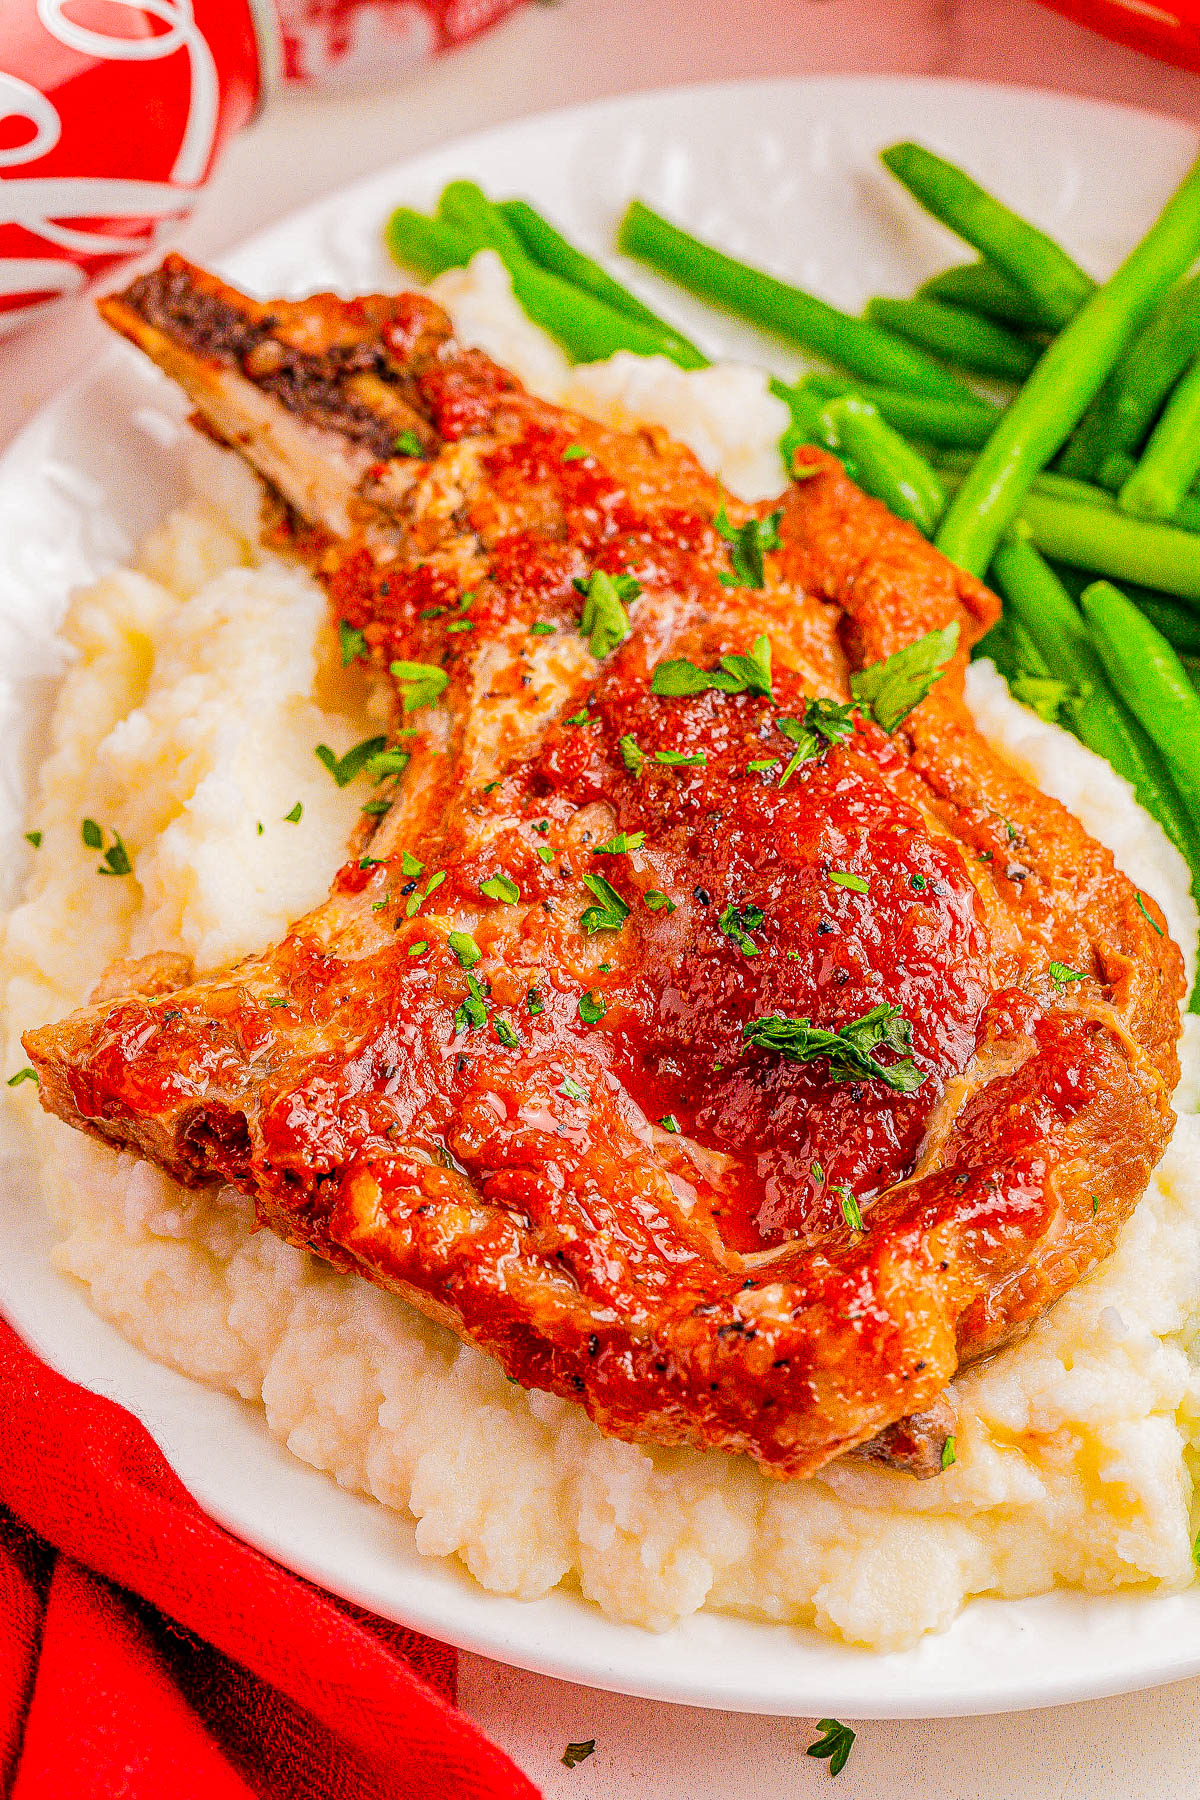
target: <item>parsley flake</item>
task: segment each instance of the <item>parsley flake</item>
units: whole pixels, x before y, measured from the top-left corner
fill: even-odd
[[[555,634],[557,627],[551,622],[538,620],[532,623],[529,628],[530,635],[546,636]]]
[[[589,724],[592,722],[586,706],[578,712],[566,718],[565,724],[575,726],[581,726]]]
[[[579,443],[572,443],[565,447],[561,454],[561,461],[570,462],[586,458],[589,453],[586,447]]]
[[[81,823],[81,836],[84,846],[92,850],[98,850],[102,848],[103,842],[103,833],[97,822],[89,818],[84,818]]]
[[[425,459],[425,451],[420,439],[414,430],[408,429],[397,436],[394,442],[394,450],[396,454],[407,457]]]
[[[429,942],[426,940],[418,940],[407,947],[407,953],[411,958],[425,953],[429,948]]]
[[[364,632],[349,625],[347,621],[343,619],[338,622],[338,631],[341,654],[341,665],[344,669],[357,659],[365,657],[366,651],[366,642]]]
[[[447,625],[446,630],[448,634],[459,633],[475,629],[475,621],[468,619],[459,619]]]
[[[669,1113],[662,1116],[658,1122],[662,1129],[672,1135],[680,1133],[681,1128],[675,1115]]]
[[[852,1728],[834,1719],[824,1718],[818,1722],[818,1729],[823,1735],[807,1747],[806,1755],[822,1759],[828,1759],[830,1775],[836,1777],[845,1766],[855,1742],[856,1734]]]
[[[6,1084],[9,1088],[14,1088],[27,1081],[31,1081],[36,1085],[40,1085],[38,1075],[32,1067],[27,1066],[22,1068],[7,1079]]]
[[[1086,979],[1084,972],[1077,971],[1058,961],[1052,960],[1049,965],[1049,972],[1054,982],[1058,985],[1064,985]]]
[[[300,822],[303,812],[303,807],[302,803],[298,801],[289,812],[283,816],[284,822],[296,823]]]
[[[478,885],[480,893],[486,897],[504,903],[514,903],[520,900],[520,887],[509,875],[501,873],[486,879]]]
[[[1135,897],[1137,906],[1159,937],[1164,935],[1164,929],[1154,918],[1146,908],[1142,893],[1138,892]]]
[[[407,901],[404,914],[405,918],[411,918],[415,916],[420,907],[447,878],[445,870],[434,874],[430,877],[425,889],[424,893],[413,893]]]
[[[751,956],[759,954],[761,949],[748,935],[749,931],[759,929],[764,921],[764,914],[761,908],[751,905],[741,908],[729,903],[719,916],[718,925],[722,933],[732,939],[744,955]]]
[[[657,665],[652,675],[651,692],[664,697],[677,697],[691,695],[712,689],[730,693],[751,693],[773,700],[770,641],[764,634],[754,640],[749,655],[729,654],[721,656],[717,669],[706,671],[687,659],[668,660]]]
[[[642,848],[645,842],[645,831],[638,831],[631,834],[621,831],[605,843],[596,847],[591,854],[596,855],[607,854],[614,855],[628,853]]]
[[[943,675],[957,648],[959,633],[957,621],[942,629],[931,631],[884,660],[852,674],[850,686],[853,698],[885,732],[891,733],[926,697]]]
[[[433,664],[401,660],[390,663],[390,674],[402,685],[402,704],[406,713],[434,704],[447,686],[449,678],[445,671]]]
[[[855,1232],[862,1232],[864,1228],[861,1210],[857,1199],[850,1188],[846,1186],[838,1186],[832,1190],[840,1196],[840,1207],[842,1215],[849,1229]]]
[[[482,952],[471,934],[460,931],[452,931],[447,938],[448,946],[455,955],[461,967],[470,970],[481,958]]]
[[[677,910],[677,904],[666,894],[659,890],[650,889],[646,891],[643,896],[644,903],[648,909],[654,912],[664,910],[669,914]]]
[[[624,734],[618,738],[618,747],[625,767],[635,778],[639,775],[646,760],[646,753],[641,750],[632,734]]]
[[[43,841],[43,832],[40,830],[34,830],[24,833],[25,840],[35,849],[40,848]]]
[[[921,892],[925,891],[928,885],[926,877],[919,873],[915,873],[910,878],[910,886],[914,891]]]
[[[671,767],[705,767],[707,762],[706,752],[698,752],[690,754],[667,749],[654,752],[654,759],[657,763]]]
[[[467,1030],[484,1026],[488,1020],[483,989],[475,976],[468,972],[467,977],[469,992],[456,1010],[454,1016],[455,1030]]]
[[[553,860],[555,852],[548,846],[535,846],[535,852],[539,859],[544,864],[549,865]]]
[[[1094,1194],[1091,1197],[1092,1214],[1094,1218],[1098,1216],[1099,1208],[1099,1196]]]
[[[331,775],[339,788],[344,787],[367,766],[372,759],[386,749],[387,742],[386,737],[378,736],[364,740],[349,750],[340,759],[328,745],[320,744],[315,748],[315,755]]]
[[[591,1739],[567,1744],[561,1759],[562,1763],[570,1769],[591,1756],[595,1749],[596,1739]]]
[[[603,1019],[607,1011],[607,1003],[604,997],[595,990],[590,990],[578,999],[578,1015],[585,1024],[594,1024]]]
[[[957,1460],[955,1435],[949,1435],[944,1442],[941,1454],[941,1467],[943,1471],[950,1468]]]
[[[498,1040],[508,1048],[517,1048],[520,1044],[520,1040],[516,1031],[511,1022],[503,1017],[493,1020],[493,1029]]]
[[[623,602],[635,599],[642,591],[639,582],[627,575],[611,576],[597,569],[586,580],[573,583],[585,601],[579,624],[581,632],[589,639],[589,651],[598,661],[606,656],[628,637],[632,628]]]
[[[527,995],[527,1010],[531,1016],[539,1016],[545,1009],[545,1004],[537,988],[529,988]]]
[[[371,755],[366,764],[367,773],[378,783],[388,777],[398,775],[406,768],[411,759],[411,752],[394,746]],[[402,731],[401,735],[415,735],[415,729],[409,728]]]
[[[762,773],[770,770],[779,767],[782,759],[778,757],[753,760],[747,765],[746,772],[750,774]]]
[[[572,1076],[567,1075],[557,1090],[559,1094],[582,1103],[587,1103],[590,1098],[588,1090]]]
[[[628,916],[630,908],[609,882],[602,876],[587,874],[583,876],[583,883],[595,897],[598,904],[588,907],[580,917],[580,926],[588,936],[600,930],[619,930]]]
[[[426,868],[426,864],[408,851],[404,850],[401,856],[401,870],[403,875],[407,877],[416,877],[422,874]]]
[[[724,586],[762,589],[765,584],[763,552],[778,549],[780,542],[778,529],[783,509],[778,509],[763,519],[752,517],[739,527],[732,526],[723,502],[712,522],[719,535],[729,546],[729,558],[732,574],[721,573],[718,578]]]
[[[842,870],[829,870],[829,880],[834,884],[861,894],[868,894],[870,885],[868,880],[851,872]]]
[[[365,803],[359,810],[365,815],[379,819],[386,815],[391,809],[393,802],[387,799],[374,799]]]
[[[265,1005],[271,1009],[283,1009],[287,1008],[289,1003],[285,997],[279,996],[268,996],[265,1000]]]
[[[804,1019],[793,1019],[777,1014],[748,1021],[743,1028],[744,1041],[802,1064],[821,1058],[828,1060],[830,1077],[836,1081],[879,1079],[896,1092],[908,1094],[920,1087],[926,1077],[907,1053],[911,1046],[911,1025],[894,1005],[879,1003],[860,1018],[832,1031]],[[900,1060],[886,1067],[871,1053],[882,1048],[900,1054]]]
[[[103,859],[96,872],[101,875],[122,877],[132,874],[132,864],[127,850],[118,832],[113,830],[113,844],[105,851],[103,847],[104,833],[98,822],[86,817],[81,823],[81,838],[86,848],[103,851]]]

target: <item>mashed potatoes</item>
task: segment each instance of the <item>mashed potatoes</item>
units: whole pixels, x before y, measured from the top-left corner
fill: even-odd
[[[262,1403],[268,1428],[299,1457],[415,1519],[423,1553],[459,1557],[485,1587],[528,1598],[570,1579],[611,1616],[660,1629],[703,1606],[802,1624],[886,1650],[947,1624],[971,1594],[1028,1595],[1063,1582],[1098,1592],[1131,1583],[1177,1589],[1191,1581],[1189,1456],[1200,1408],[1189,1352],[1200,1317],[1200,1124],[1193,1115],[1200,1060],[1190,1020],[1181,1119],[1173,1143],[1110,1261],[1062,1300],[1023,1342],[958,1382],[957,1464],[930,1484],[868,1466],[838,1465],[803,1483],[770,1482],[749,1461],[717,1453],[643,1448],[604,1438],[575,1405],[513,1386],[488,1359],[386,1294],[254,1229],[250,1205],[233,1191],[187,1193],[137,1159],[105,1150],[40,1114],[30,1086],[12,1093],[39,1139],[60,1267],[87,1285],[95,1308],[150,1354],[202,1381]],[[204,967],[266,944],[324,894],[363,796],[335,786],[312,753],[321,741],[342,752],[377,724],[363,677],[342,670],[316,583],[258,547],[255,485],[230,456],[197,444],[197,498],[144,545],[136,570],[114,574],[75,600],[65,632],[72,652],[29,825],[43,832],[23,901],[6,921],[5,943],[10,1069],[23,1062],[15,1034],[77,1005],[111,958],[157,947],[186,950]],[[614,423],[663,422],[743,495],[769,494],[782,484],[774,443],[784,420],[758,373],[725,366],[690,374],[625,357],[574,371],[514,308],[498,263],[486,256],[439,286],[463,333],[519,369],[535,387]],[[1072,809],[1160,903],[1190,955],[1197,928],[1184,865],[1108,766],[1013,703],[989,664],[974,667],[968,694],[983,731]],[[79,834],[85,816],[128,845],[135,877],[104,880]]]

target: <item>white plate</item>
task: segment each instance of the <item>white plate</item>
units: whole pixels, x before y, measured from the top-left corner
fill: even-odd
[[[449,177],[474,176],[497,193],[527,193],[585,245],[603,253],[625,199],[637,192],[690,225],[851,307],[878,290],[903,293],[962,251],[881,175],[873,153],[892,140],[915,135],[958,160],[1052,231],[1096,273],[1107,272],[1152,218],[1197,152],[1195,134],[1182,124],[1106,105],[999,87],[905,79],[824,79],[697,88],[605,102],[485,133],[363,181],[255,237],[225,263],[229,275],[264,293],[301,293],[328,283],[350,292],[398,282],[380,244],[380,223],[397,202],[428,205]],[[79,1287],[49,1269],[49,1236],[26,1171],[15,1170],[0,1199],[0,1305],[35,1349],[58,1369],[136,1412],[199,1502],[233,1532],[331,1590],[466,1649],[576,1682],[706,1707],[800,1715],[926,1716],[1046,1706],[1168,1682],[1200,1671],[1200,1594],[1093,1597],[1060,1592],[1029,1602],[972,1601],[949,1631],[901,1654],[880,1655],[844,1647],[809,1632],[701,1614],[660,1637],[613,1623],[570,1591],[527,1604],[486,1593],[454,1562],[422,1559],[406,1521],[307,1468],[269,1437],[261,1412],[157,1366],[91,1312]],[[110,568],[181,494],[180,403],[167,384],[131,352],[117,345],[91,375],[48,406],[0,460],[0,739],[10,754],[0,793],[1,867],[19,868],[20,768],[32,755],[53,659],[50,639],[70,586]],[[627,269],[629,281],[713,350],[795,369],[790,352]]]

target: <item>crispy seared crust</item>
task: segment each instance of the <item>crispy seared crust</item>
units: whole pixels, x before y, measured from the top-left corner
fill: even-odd
[[[942,1393],[958,1366],[1019,1332],[1110,1249],[1171,1131],[1182,964],[1106,851],[986,747],[961,701],[965,649],[996,617],[994,598],[812,452],[816,472],[786,493],[762,589],[724,585],[729,547],[712,526],[722,495],[689,454],[658,432],[615,433],[533,399],[482,355],[460,350],[438,310],[415,296],[257,305],[175,258],[101,310],[186,387],[205,424],[248,456],[316,535],[295,535],[381,670],[398,658],[444,669],[445,695],[403,718],[413,758],[364,857],[355,852],[326,903],[262,956],[173,991],[111,997],[25,1039],[47,1109],[108,1141],[136,1148],[185,1182],[234,1181],[280,1234],[399,1293],[495,1355],[517,1380],[576,1398],[617,1436],[745,1450],[771,1474],[801,1476],[857,1444],[922,1473],[935,1471],[949,1421]],[[955,620],[963,642],[948,675],[891,740],[867,723],[780,782],[747,766],[790,748],[773,721],[802,715],[806,693],[845,698],[849,671]],[[841,1026],[883,998],[902,1006],[924,1082],[914,1095],[742,1045],[745,1020],[774,1013]],[[676,656],[708,669],[764,634],[772,643],[774,695],[714,692],[663,700],[648,692],[651,667]],[[596,662],[579,632],[576,581],[596,569],[637,578],[629,639]],[[630,909],[619,929],[580,929],[601,872]],[[487,1023],[474,1023],[453,930],[473,933]],[[392,429],[416,430],[427,458],[385,455]],[[593,860],[614,831],[646,832],[642,848]],[[519,901],[483,897],[479,884],[502,870],[519,885]],[[866,1229],[852,1231],[838,1197],[843,1183],[859,1197]],[[851,866],[867,881],[867,897],[828,881]],[[1085,976],[1062,988],[1047,973],[1052,957]],[[734,525],[773,511],[726,503]]]

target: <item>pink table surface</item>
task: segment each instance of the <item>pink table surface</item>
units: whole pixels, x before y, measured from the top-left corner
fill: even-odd
[[[533,6],[493,35],[394,90],[333,99],[287,98],[234,145],[181,246],[200,260],[216,254],[268,221],[362,173],[470,130],[571,102],[678,82],[802,73],[880,72],[946,75],[1045,87],[1163,111],[1200,124],[1200,77],[1148,61],[1023,0],[560,0]],[[463,1656],[462,1703],[541,1785],[550,1800],[758,1800],[823,1794],[830,1780],[825,1766],[803,1755],[814,1734],[805,1721],[712,1714],[593,1692]],[[1200,1680],[1150,1694],[1025,1715],[958,1721],[866,1723],[835,1791],[841,1800],[1120,1800],[1192,1800],[1200,1770]],[[34,331],[0,345],[0,442],[6,442],[44,399],[99,352],[106,338],[86,303],[77,303]],[[559,1761],[568,1740],[597,1738],[594,1756],[570,1772]]]

